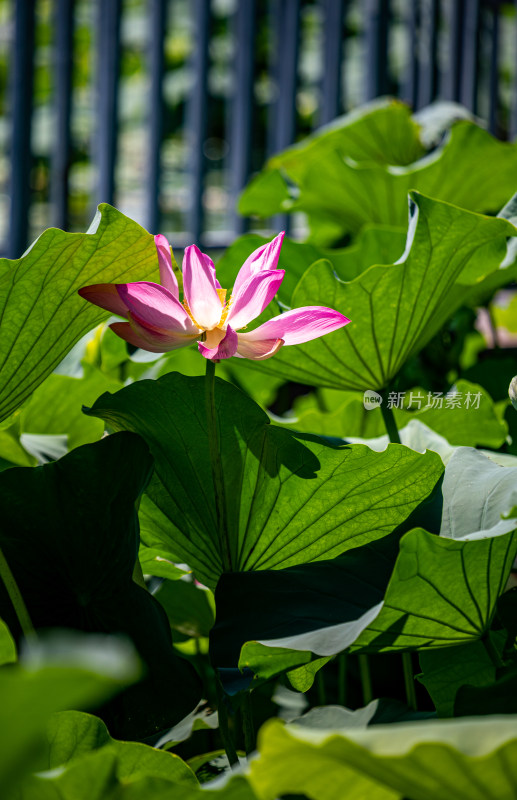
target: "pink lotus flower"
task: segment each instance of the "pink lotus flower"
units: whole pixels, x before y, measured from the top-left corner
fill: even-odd
[[[244,263],[237,276],[230,299],[226,300],[227,291],[219,286],[213,262],[194,245],[186,247],[183,263],[183,303],[179,298],[179,286],[172,267],[170,246],[164,235],[155,236],[160,272],[161,285],[150,282],[138,282],[126,284],[101,284],[86,286],[78,291],[82,297],[106,310],[124,317],[129,321],[112,323],[110,327],[117,335],[136,347],[159,353],[190,345],[197,340],[200,353],[206,358],[216,361],[234,356],[259,360],[273,356],[282,345],[300,344],[336,330],[346,325],[350,321],[339,312],[325,307],[311,306],[291,310],[267,321],[254,330],[242,332],[270,303],[282,282],[285,272],[277,267],[283,236],[282,232],[270,242],[254,251]]]

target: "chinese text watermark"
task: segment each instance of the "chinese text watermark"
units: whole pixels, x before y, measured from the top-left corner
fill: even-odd
[[[482,392],[435,392],[410,391],[406,392],[389,392],[386,401],[387,408],[411,410],[448,409],[461,408],[475,410],[479,409],[482,396]],[[369,410],[379,407],[384,400],[381,395],[371,390],[364,392],[363,401],[364,407]]]

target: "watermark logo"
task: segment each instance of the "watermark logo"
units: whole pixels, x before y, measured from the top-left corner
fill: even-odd
[[[372,390],[368,390],[364,392],[363,399],[363,404],[366,410],[372,410],[379,407],[382,403],[383,399],[381,395],[376,392]]]
[[[386,405],[388,409],[401,409],[411,411],[420,410],[465,408],[469,410],[479,410],[482,397],[482,392],[475,393],[470,391],[462,392],[452,390],[446,393],[440,392],[430,392],[424,393],[420,391],[398,392],[389,392],[386,399]],[[372,410],[381,406],[383,398],[380,394],[372,390],[365,390],[363,397],[363,405],[366,410]],[[517,408],[517,385],[514,391],[515,403]],[[514,401],[510,386],[510,399]],[[515,380],[517,384],[517,375]]]

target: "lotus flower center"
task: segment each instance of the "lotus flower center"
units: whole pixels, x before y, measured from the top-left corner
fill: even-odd
[[[211,349],[217,347],[220,342],[226,336],[226,321],[233,297],[231,297],[227,304],[226,300],[227,290],[220,288],[216,290],[222,307],[222,311],[220,319],[216,326],[210,329],[207,329],[200,325],[194,317],[185,299],[183,301],[184,308],[194,324],[203,332],[201,339]]]

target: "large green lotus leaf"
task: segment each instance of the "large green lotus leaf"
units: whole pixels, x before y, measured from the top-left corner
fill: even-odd
[[[272,800],[282,794],[306,793],[320,800],[362,800],[366,798],[393,800],[405,797],[418,800],[514,800],[517,781],[517,717],[493,716],[463,720],[433,721],[377,725],[362,729],[331,730],[324,731],[305,728],[292,724],[285,727],[279,720],[271,720],[260,730],[258,743],[259,757],[250,764],[250,781],[260,800]]]
[[[402,794],[392,790],[383,781],[378,781],[350,765],[335,749],[307,743],[276,720],[271,720],[260,729],[258,741],[259,757],[251,763],[249,780],[259,800],[274,800],[282,796],[310,797],[319,800],[383,800],[402,800]],[[299,730],[297,726],[292,726],[292,730]]]
[[[67,649],[59,652],[59,664],[47,650],[47,657],[25,667],[16,666],[0,670],[0,783],[3,793],[9,791],[28,771],[37,766],[37,760],[45,751],[45,730],[47,722],[54,712],[71,707],[81,708],[90,707],[104,701],[129,683],[138,678],[139,669],[132,651],[115,641],[100,641],[88,636],[88,656],[82,668],[76,664],[79,651],[74,651],[74,642],[68,642]]]
[[[0,505],[3,524],[0,533],[0,545],[17,583],[35,628],[67,628],[96,632],[119,632],[132,639],[148,670],[146,679],[120,696],[104,713],[113,734],[127,738],[144,737],[172,724],[190,711],[198,702],[197,683],[185,661],[176,657],[172,648],[168,619],[157,601],[132,579],[139,541],[138,518],[135,505],[149,478],[153,462],[145,442],[134,434],[122,433],[76,449],[60,460],[38,468],[12,468],[0,474]],[[17,639],[21,636],[19,624],[4,588],[0,586],[0,613]]]
[[[372,266],[353,281],[343,283],[336,277],[330,264],[324,261],[317,262],[304,273],[292,297],[291,306],[321,305],[335,308],[352,320],[346,327],[331,334],[295,347],[281,348],[274,358],[250,364],[243,360],[243,365],[307,384],[343,390],[381,390],[388,386],[409,357],[420,350],[464,301],[466,287],[498,268],[506,250],[506,237],[517,235],[516,229],[506,220],[481,216],[411,192],[409,233],[404,256],[396,264]]]
[[[488,631],[495,612],[497,599],[504,590],[517,550],[517,531],[471,541],[460,541],[433,535],[421,529],[416,529],[405,535],[400,544],[400,552],[379,614],[358,637],[352,646],[352,650],[382,651],[413,648],[442,647],[464,643],[482,638]]]
[[[57,365],[83,334],[108,317],[109,313],[83,300],[77,293],[78,289],[88,284],[106,282],[112,283],[155,279],[159,273],[153,237],[137,224],[110,206],[102,204],[88,234],[68,233],[55,229],[46,230],[21,258],[14,261],[0,259],[0,314],[2,321],[2,336],[0,344],[0,419],[5,419],[23,402]]]
[[[259,176],[253,179],[242,195],[239,204],[240,213],[247,215],[269,216],[280,211],[304,211],[308,216],[313,243],[328,246],[348,233],[355,233],[368,223],[385,224],[403,227],[405,222],[405,196],[413,189],[473,211],[497,212],[514,192],[517,178],[517,147],[499,141],[470,121],[464,120],[454,125],[444,143],[430,155],[423,157],[423,151],[411,153],[411,162],[396,161],[387,149],[386,137],[380,143],[380,158],[370,158],[354,150],[352,143],[332,144],[325,136],[300,143],[297,147],[274,157]],[[356,122],[355,134],[366,121],[375,122],[375,113]],[[296,185],[295,190],[286,196],[287,183]],[[279,180],[284,175],[284,188]]]
[[[134,780],[139,777],[149,776],[166,778],[175,782],[197,785],[197,781],[192,771],[179,756],[140,743],[120,741],[112,738],[102,720],[92,715],[77,711],[64,711],[53,715],[47,726],[47,750],[38,767],[38,771],[51,770],[78,760],[83,756],[93,751],[101,750],[114,754],[116,758],[116,773],[119,780]]]
[[[440,535],[454,539],[477,538],[481,536],[503,534],[512,530],[517,523],[515,519],[501,519],[501,515],[505,514],[517,504],[517,466],[501,466],[472,448],[462,447],[457,449],[447,464],[442,490],[444,501]]]
[[[399,431],[413,421],[422,423],[446,439],[452,445],[480,446],[497,448],[504,444],[508,430],[505,421],[500,419],[490,395],[481,386],[460,379],[455,385],[455,393],[441,393],[441,397],[435,397],[433,393],[420,389],[404,392],[395,402],[406,407],[413,397],[413,411],[394,406],[393,413]],[[387,433],[380,408],[366,409],[361,395],[354,393],[343,393],[332,390],[321,390],[321,393],[304,396],[295,403],[293,414],[285,424],[298,431],[345,438],[358,437],[365,439],[380,437]]]
[[[425,149],[421,139],[421,126],[411,115],[409,107],[397,100],[381,98],[338,118],[301,142],[272,157],[268,163],[274,168],[282,168],[295,180],[302,178],[313,166],[318,164],[327,153],[337,151],[360,163],[365,163],[400,166],[408,165],[424,155]]]
[[[392,263],[403,253],[406,239],[405,225],[400,229],[387,226],[367,226],[358,236],[353,245],[340,249],[324,249],[309,243],[298,243],[286,236],[283,241],[279,265],[286,273],[277,295],[280,301],[288,304],[298,281],[309,266],[316,261],[325,258],[330,261],[340,279],[349,281],[354,279],[372,265]],[[253,234],[246,234],[235,241],[225,252],[217,264],[217,275],[222,285],[228,288],[232,287],[238,270],[248,256],[256,249],[267,242],[268,238]]]
[[[103,418],[110,426],[138,432],[147,442],[155,460],[155,472],[140,506],[141,534],[145,545],[171,550],[171,555],[180,555],[202,582],[213,588],[223,571],[242,571],[277,569],[327,559],[390,533],[430,494],[442,472],[441,460],[434,454],[419,455],[396,444],[379,455],[362,446],[332,446],[320,439],[296,435],[270,424],[267,415],[238,389],[217,379],[215,397],[227,521],[223,542],[217,538],[218,524],[207,437],[204,380],[172,373],[154,381],[139,381],[112,395],[104,394],[87,413]]]
[[[274,156],[267,164],[264,170],[252,179],[240,196],[238,208],[242,215],[270,216],[290,209],[293,204],[293,194],[290,190],[284,175],[299,185],[303,185],[305,175],[316,165],[338,154],[343,158],[348,157],[356,162],[382,166],[389,165],[407,165],[423,156],[426,151],[420,139],[420,127],[412,120],[409,108],[398,101],[381,99],[376,101],[335,120],[332,125],[327,126],[296,145]]]

